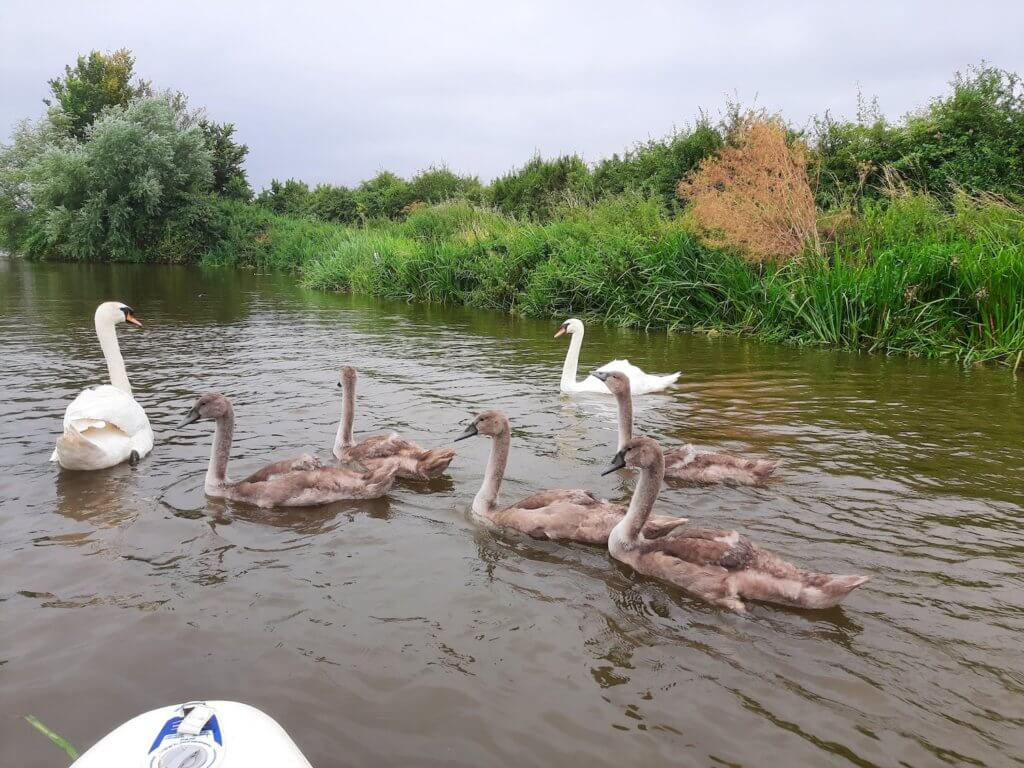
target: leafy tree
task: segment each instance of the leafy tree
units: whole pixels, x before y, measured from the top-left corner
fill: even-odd
[[[126,106],[131,100],[152,94],[149,82],[138,80],[133,84],[134,58],[129,50],[121,49],[111,53],[93,51],[87,56],[79,55],[75,66],[65,66],[65,75],[48,81],[53,98],[43,99],[46,105],[59,107],[66,119],[68,132],[78,138],[82,138],[86,130],[105,107]]]
[[[249,149],[247,145],[236,143],[233,138],[236,129],[234,123],[218,123],[201,118],[199,126],[203,132],[206,145],[211,154],[213,181],[213,192],[228,199],[247,201],[252,198],[252,190],[249,184],[243,164]]]
[[[269,188],[263,189],[256,198],[256,203],[278,214],[300,217],[305,216],[309,213],[310,199],[311,194],[308,185],[304,182],[293,179],[289,179],[283,182],[273,179]]]
[[[75,259],[126,260],[143,258],[164,236],[168,223],[193,206],[209,191],[212,179],[210,157],[200,128],[181,128],[175,105],[164,95],[142,97],[123,107],[105,109],[82,140],[59,135],[59,127],[49,120],[23,127],[15,136],[14,144],[0,156],[0,186],[5,192],[0,208],[19,210],[23,217],[20,247],[26,251]]]

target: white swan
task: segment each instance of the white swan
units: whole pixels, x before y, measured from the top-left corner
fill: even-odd
[[[128,460],[134,463],[149,453],[153,446],[153,435],[148,418],[142,408],[134,399],[118,343],[115,326],[123,322],[142,327],[131,308],[123,303],[111,301],[100,304],[94,315],[95,329],[107,364],[111,385],[100,385],[83,390],[66,409],[62,433],[49,460],[58,462],[62,468],[77,470],[92,470],[110,467]]]
[[[555,338],[567,333],[571,336],[571,342],[564,362],[560,385],[562,393],[573,393],[588,392],[610,394],[609,388],[592,374],[579,383],[576,379],[580,351],[584,334],[584,326],[580,320],[572,318],[563,322],[555,334]],[[648,374],[625,359],[616,359],[596,370],[602,372],[620,371],[629,378],[632,394],[644,394],[663,390],[675,383],[680,375],[678,371],[671,375],[661,376]]]

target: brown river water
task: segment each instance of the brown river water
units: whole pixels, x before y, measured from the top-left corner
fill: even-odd
[[[599,549],[518,539],[481,530],[467,516],[490,446],[484,437],[460,442],[447,479],[397,486],[388,499],[296,511],[264,511],[205,498],[202,488],[212,431],[208,423],[173,429],[198,392],[219,390],[233,399],[237,417],[233,475],[308,448],[328,458],[340,408],[336,369],[347,362],[361,370],[356,433],[395,429],[425,445],[449,445],[475,411],[500,407],[513,420],[513,448],[502,499],[510,501],[542,488],[586,487],[614,500],[629,496],[631,476],[598,476],[614,452],[615,416],[610,397],[561,397],[557,386],[567,340],[551,338],[559,322],[524,320],[482,311],[389,303],[301,290],[286,276],[168,267],[40,265],[0,259],[0,765],[27,768],[67,764],[63,753],[21,719],[33,714],[81,749],[143,710],[197,698],[238,699],[276,717],[315,766],[907,766],[1024,765],[1024,381],[1003,370],[766,345],[744,340],[587,327],[581,370],[624,356],[650,372],[685,371],[677,389],[638,400],[637,428],[660,439],[784,459],[778,478],[765,488],[675,488],[664,491],[659,508],[705,525],[736,528],[776,552],[815,570],[870,574],[841,607],[816,613],[752,604],[749,616],[733,615],[630,572]],[[156,448],[141,464],[91,473],[62,472],[48,460],[66,405],[81,388],[107,377],[91,323],[94,306],[107,298],[132,304],[146,327],[118,331],[129,375],[156,433]]]

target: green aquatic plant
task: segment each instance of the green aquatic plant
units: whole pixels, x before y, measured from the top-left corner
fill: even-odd
[[[49,728],[33,715],[27,715],[24,718],[30,725],[43,735],[47,737],[51,742],[60,748],[73,760],[77,760],[79,756],[78,750],[69,742],[64,738]]]

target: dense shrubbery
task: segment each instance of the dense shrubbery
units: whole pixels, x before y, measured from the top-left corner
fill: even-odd
[[[61,136],[48,121],[21,129],[14,146],[0,157],[0,162],[9,169],[15,198],[3,207],[15,207],[22,217],[17,227],[18,249],[29,254],[52,255],[70,259],[148,260],[169,225],[181,226],[203,202],[212,182],[211,157],[200,128],[186,119],[164,95],[138,98],[121,109],[106,109],[87,130],[84,140]]]
[[[133,79],[134,59],[124,50],[109,54],[96,53],[79,57],[75,67],[67,67],[64,76],[50,81],[52,96],[46,116],[35,123],[25,122],[15,130],[11,145],[0,148],[0,228],[6,248],[32,256],[96,260],[195,260],[219,240],[222,224],[214,196],[248,200],[251,194],[242,164],[248,148],[233,141],[234,125],[209,122],[199,112],[189,110],[184,94],[154,91],[148,83]]]
[[[0,148],[0,234],[7,249],[37,257],[187,261],[291,269],[309,286],[428,301],[448,301],[544,316],[582,313],[621,324],[755,333],[768,339],[1021,364],[1024,347],[1024,95],[1015,75],[987,67],[956,78],[950,94],[896,123],[869,109],[854,122],[820,120],[811,136],[794,130],[777,118],[756,120],[734,107],[718,126],[702,118],[694,127],[589,166],[577,156],[533,160],[487,185],[439,166],[406,179],[385,171],[353,187],[274,180],[253,202],[242,165],[248,149],[234,141],[234,125],[208,122],[173,91],[159,94],[135,77],[129,52],[84,56],[50,85],[54,98],[44,119],[17,127],[11,145]]]
[[[536,156],[524,166],[494,180],[490,188],[490,202],[498,209],[506,214],[546,221],[559,204],[580,194],[590,195],[590,173],[586,164],[578,156],[572,155],[549,160]]]
[[[359,207],[355,193],[346,187],[326,184],[320,184],[310,193],[306,209],[296,215],[303,215],[307,213],[314,218],[329,222],[353,224],[359,220]]]
[[[268,216],[253,229],[249,207],[236,205],[227,210],[238,238],[209,258],[209,263],[293,269],[308,286],[414,300],[459,303],[541,316],[583,314],[624,325],[753,333],[773,340],[956,358],[969,362],[993,360],[1020,364],[1024,339],[1024,212],[997,199],[957,196],[950,211],[927,196],[907,194],[885,202],[868,201],[862,219],[851,220],[823,253],[780,265],[753,266],[738,256],[710,248],[691,232],[682,218],[664,216],[659,201],[634,195],[608,199],[592,206],[565,208],[548,224],[536,224],[458,202],[413,211],[405,221],[360,229]]]
[[[260,192],[255,199],[256,204],[276,214],[298,217],[307,215],[309,211],[310,199],[310,190],[308,185],[304,182],[293,179],[289,179],[283,182],[274,179],[269,186]]]
[[[258,204],[277,214],[314,218],[331,222],[352,224],[378,220],[395,220],[403,217],[411,208],[456,199],[478,203],[483,202],[484,190],[478,178],[459,176],[445,167],[435,167],[421,172],[408,181],[392,173],[384,171],[353,189],[323,183],[311,191],[306,183],[290,179],[282,183],[275,180],[255,198]]]
[[[434,204],[458,199],[475,203],[482,203],[484,196],[483,186],[477,177],[459,176],[445,166],[427,168],[412,178],[408,188],[408,205],[417,203]]]
[[[779,262],[799,258],[807,247],[817,248],[817,213],[813,192],[807,178],[806,150],[799,141],[788,141],[785,127],[772,120],[749,118],[738,122],[730,137],[730,145],[721,148],[716,154],[701,161],[698,168],[678,183],[679,197],[689,200],[688,218],[710,244],[737,250],[753,261],[771,260]]]
[[[838,121],[827,115],[817,121],[808,136],[786,127],[788,139],[799,139],[807,152],[817,204],[823,208],[850,207],[857,211],[865,199],[881,199],[895,183],[949,201],[959,188],[972,192],[995,192],[1011,198],[1024,198],[1024,89],[1015,74],[985,66],[954,78],[950,94],[935,99],[924,109],[895,122],[887,121],[875,107],[864,108],[856,121]],[[678,212],[687,201],[677,195],[679,181],[728,143],[737,142],[737,130],[747,120],[740,108],[732,104],[725,118],[716,125],[703,115],[693,128],[640,144],[628,151],[596,162],[592,168],[576,155],[548,159],[538,156],[484,187],[477,178],[460,176],[445,168],[429,168],[408,181],[385,171],[350,191],[356,201],[356,214],[323,215],[304,206],[270,205],[271,210],[347,223],[384,218],[400,219],[413,205],[459,199],[488,203],[505,214],[547,222],[562,203],[587,201],[636,192],[659,199],[668,213]],[[274,182],[264,195],[274,195]]]
[[[960,188],[973,192],[993,192],[1018,199],[1024,195],[1024,89],[1017,75],[987,66],[955,77],[950,95],[934,99],[924,111],[911,114],[898,123],[889,123],[875,107],[863,111],[857,122],[840,122],[827,117],[817,123],[812,158],[818,178],[818,203],[824,207],[846,204],[863,196],[878,198],[894,174],[911,189],[949,199]]]
[[[678,132],[663,140],[649,141],[634,148],[621,156],[615,155],[596,164],[592,174],[594,194],[598,197],[606,197],[628,192],[638,192],[657,196],[669,211],[678,209],[680,200],[677,196],[677,185],[682,178],[697,168],[701,160],[711,155],[723,145],[722,131],[703,117],[692,131]]]

